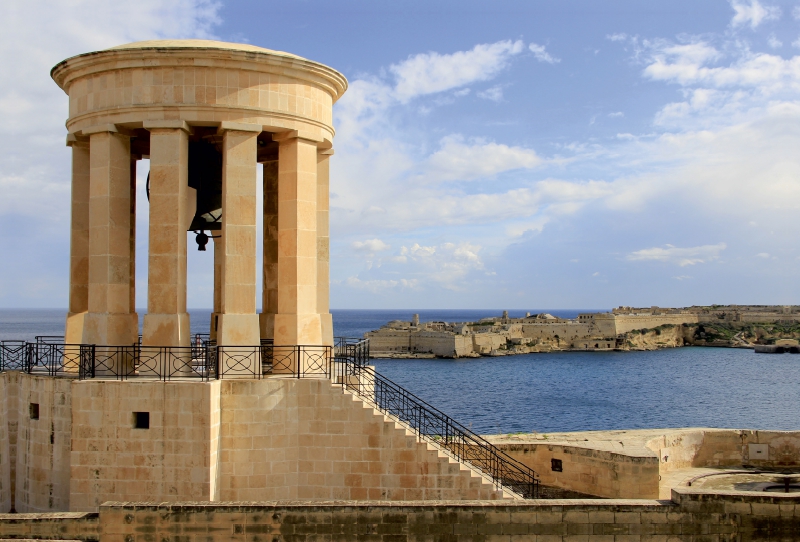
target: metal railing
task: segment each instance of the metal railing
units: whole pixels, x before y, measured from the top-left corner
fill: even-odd
[[[26,341],[8,340],[0,341],[0,371],[13,370],[22,371],[26,371],[29,366],[27,348],[28,343]]]
[[[539,482],[535,471],[504,453],[497,447],[407,390],[376,372],[366,361],[369,355],[368,340],[338,339],[336,345],[335,367],[333,373],[337,382],[369,403],[380,411],[405,423],[413,429],[419,437],[429,441],[452,454],[455,459],[469,464],[493,479],[496,485],[507,488],[526,498],[537,498],[539,494]]]
[[[260,378],[280,374],[299,378],[312,376],[331,377],[333,350],[332,346],[314,345],[279,346],[267,340],[256,346],[220,346],[209,340],[199,341],[187,347],[166,347],[141,345],[107,346],[56,343],[37,340],[37,342],[15,341],[0,341],[0,371],[13,370],[34,374],[85,379],[102,379],[127,380],[136,378],[155,379],[164,381],[192,379],[205,380],[227,378]]]

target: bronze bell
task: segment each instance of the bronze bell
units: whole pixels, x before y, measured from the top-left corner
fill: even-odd
[[[222,155],[213,144],[206,141],[189,141],[188,172],[188,186],[196,189],[196,213],[187,231],[201,232],[205,230],[221,230],[222,222]]]

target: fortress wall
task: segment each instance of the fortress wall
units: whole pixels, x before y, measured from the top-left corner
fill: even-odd
[[[743,312],[739,314],[739,318],[737,321],[744,323],[774,323],[780,321],[789,321],[796,322],[800,321],[800,314],[767,313],[755,313]],[[713,322],[720,320],[715,317],[711,318],[706,318],[701,321]]]
[[[616,340],[611,340],[588,338],[579,338],[571,341],[571,348],[576,349],[605,350],[613,350],[616,346]]]
[[[496,333],[476,333],[471,336],[473,351],[477,353],[488,353],[492,350],[497,349],[502,345],[506,344],[506,340],[507,336]]]
[[[450,357],[457,353],[456,342],[456,336],[450,333],[436,332],[419,332],[411,335],[410,346],[412,352],[427,353],[431,353],[438,356]]]
[[[399,352],[409,352],[411,343],[411,333],[407,331],[387,331],[381,330],[377,332],[369,332],[364,335],[370,340],[370,350],[372,354]]]
[[[525,464],[537,472],[543,485],[560,488],[605,498],[654,499],[659,496],[659,465],[657,457],[642,457],[562,444],[527,443],[515,444],[503,443],[496,445],[513,458]],[[553,471],[552,459],[561,460],[562,472]]]
[[[126,381],[81,381],[72,383],[72,406],[73,424],[70,491],[70,509],[76,511],[95,511],[100,503],[110,500],[168,501],[185,500],[205,501],[212,499],[211,462],[215,442],[212,438],[214,397],[219,395],[220,382],[167,382],[130,380]],[[149,429],[134,428],[134,412],[149,412]]]
[[[220,452],[220,500],[227,501],[294,499],[411,500],[452,499],[494,499],[502,497],[491,484],[468,468],[453,461],[432,446],[418,440],[414,434],[326,379],[271,378],[258,381],[222,380],[222,426]]]
[[[575,339],[590,336],[590,324],[586,323],[559,323],[549,324],[543,323],[527,324],[522,324],[522,333],[523,337],[539,340],[553,340],[557,334],[560,340],[570,342]]]
[[[461,357],[469,355],[473,353],[473,342],[471,337],[466,335],[455,335],[454,340],[455,352],[457,356]]]
[[[17,512],[44,512],[68,510],[70,501],[70,453],[72,424],[71,401],[71,380],[18,373],[18,387],[19,395],[16,475],[17,479],[15,501]],[[33,405],[38,405],[38,419],[33,418]]]
[[[615,319],[616,321],[616,333],[619,334],[628,332],[639,329],[651,329],[665,324],[679,325],[686,323],[697,323],[698,319],[696,314],[672,314],[650,315],[621,315],[617,314]]]

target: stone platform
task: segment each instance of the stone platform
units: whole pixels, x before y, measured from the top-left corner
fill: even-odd
[[[672,489],[689,487],[688,482],[695,477],[727,470],[741,470],[744,466],[753,469],[783,470],[800,469],[800,431],[768,431],[737,429],[694,428],[596,431],[538,434],[493,435],[486,438],[509,455],[533,469],[539,474],[542,484],[597,497],[670,499]]]

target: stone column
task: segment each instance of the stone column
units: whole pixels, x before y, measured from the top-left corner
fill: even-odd
[[[69,307],[65,329],[65,344],[80,344],[83,337],[84,318],[88,308],[89,274],[89,212],[90,190],[90,155],[88,138],[79,138],[70,133],[66,143],[72,150],[71,226],[70,238]]]
[[[260,318],[261,339],[274,339],[274,323],[275,315],[278,311],[278,161],[274,160],[263,164],[263,258],[262,281],[262,311]]]
[[[330,312],[330,244],[329,221],[329,172],[330,158],[334,153],[333,149],[318,151],[317,158],[317,311],[320,315],[321,325],[321,344],[333,346],[333,324]]]
[[[218,318],[221,311],[221,287],[223,260],[222,244],[219,237],[212,237],[213,243],[214,257],[213,288],[214,286],[213,297],[213,311],[211,315],[210,330],[210,341],[217,341],[217,336]]]
[[[90,136],[89,215],[89,230],[88,311],[85,317],[82,342],[87,344],[108,345],[131,345],[138,340],[138,319],[131,301],[131,283],[131,196],[130,137],[113,125],[103,125],[84,130],[82,134]]]
[[[301,136],[296,132],[274,134],[273,139],[279,142],[278,207],[278,312],[275,316],[275,345],[320,345],[322,341],[320,317],[317,304],[317,143],[322,141]]]
[[[136,274],[135,270],[136,250],[136,174],[137,162],[142,156],[131,154],[130,159],[130,233],[129,237],[130,249],[130,281],[129,300],[131,309],[135,311],[136,295],[135,280]],[[137,334],[138,332],[138,323],[137,325]]]
[[[186,310],[187,250],[187,208],[189,204],[188,169],[188,136],[190,129],[184,121],[144,121],[144,127],[150,131],[150,192],[148,282],[148,312],[145,316],[142,341],[146,346],[190,346],[189,316]]]
[[[223,122],[219,130],[223,135],[222,227],[220,243],[222,261],[221,292],[221,312],[218,319],[217,338],[218,344],[224,346],[254,346],[260,344],[259,318],[256,312],[256,225],[257,137],[262,130],[260,125]]]

